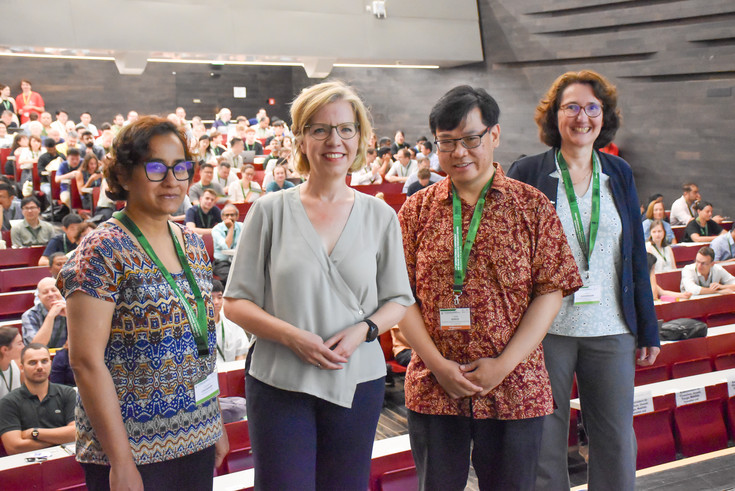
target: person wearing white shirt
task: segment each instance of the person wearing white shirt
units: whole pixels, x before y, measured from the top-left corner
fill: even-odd
[[[0,398],[4,397],[12,390],[21,387],[20,370],[15,360],[20,359],[20,353],[24,346],[21,334],[17,329],[13,327],[4,326],[0,328],[0,376],[2,380],[0,383]]]
[[[727,233],[720,235],[713,240],[710,244],[710,246],[713,250],[715,254],[715,261],[725,261],[735,259],[735,227]]]
[[[221,161],[217,168],[217,173],[213,182],[217,182],[223,190],[228,190],[230,185],[233,183],[238,182],[238,178],[235,172],[231,172],[231,164],[225,160]]]
[[[403,148],[399,150],[397,154],[398,162],[395,162],[391,168],[386,174],[385,179],[389,182],[399,182],[404,183],[408,180],[409,176],[417,170],[417,166],[415,161],[411,160],[411,155],[408,149]]]
[[[222,284],[219,280],[212,280],[212,299],[214,310],[217,344],[217,362],[219,363],[240,360],[245,360],[250,341],[244,330],[239,326],[226,318],[222,310],[223,302],[223,294],[224,288]]]
[[[438,155],[432,152],[433,146],[431,142],[427,141],[424,141],[419,144],[419,149],[421,153],[429,159],[430,165],[430,170],[436,172],[442,171],[439,162]]]
[[[369,148],[367,150],[367,164],[361,169],[351,174],[350,186],[362,185],[379,184],[383,182],[382,176],[380,174],[380,162],[376,159],[377,153],[375,149]]]
[[[688,182],[682,185],[683,195],[672,203],[669,222],[672,226],[685,225],[691,220],[697,216],[693,208],[694,203],[701,198],[698,187],[695,183]]]
[[[416,171],[412,173],[406,181],[402,190],[403,193],[407,193],[410,185],[419,180],[418,177],[418,171],[423,168],[430,169],[430,159],[424,155],[420,154],[417,158],[417,164]],[[429,180],[431,184],[441,181],[443,178],[441,175],[431,172]]]
[[[250,203],[262,196],[263,192],[261,187],[258,182],[255,181],[256,172],[254,166],[251,164],[245,164],[241,171],[242,178],[238,181],[231,183],[227,191],[230,201],[234,203]]]
[[[708,246],[703,246],[698,252],[694,263],[683,267],[680,288],[682,292],[690,292],[695,295],[721,293],[731,293],[735,292],[735,277],[721,266],[714,263],[714,251]]]

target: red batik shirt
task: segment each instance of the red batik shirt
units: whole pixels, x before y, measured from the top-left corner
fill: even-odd
[[[453,226],[451,184],[448,178],[408,198],[399,213],[409,278],[419,304],[427,331],[444,358],[463,364],[484,357],[498,357],[513,336],[532,299],[537,296],[559,290],[566,296],[583,285],[561,224],[550,201],[535,188],[506,177],[497,163],[494,181],[488,194],[474,245],[470,253],[463,292],[459,307],[471,307],[471,329],[466,331],[442,331],[438,312],[443,308],[453,308]],[[419,413],[439,415],[459,415],[482,419],[488,418],[505,420],[538,417],[553,412],[552,392],[540,345],[506,377],[501,384],[485,395],[452,401],[415,351],[405,379],[406,407]],[[466,237],[474,206],[462,201],[463,238]]]

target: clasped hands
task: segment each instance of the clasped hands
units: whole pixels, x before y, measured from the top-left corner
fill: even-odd
[[[322,369],[337,370],[341,369],[355,350],[366,338],[368,327],[363,321],[342,330],[325,341],[317,334],[304,330],[300,330],[288,340],[287,346],[304,362]]]
[[[484,396],[501,383],[514,367],[507,368],[500,358],[480,358],[469,363],[461,364],[450,360],[444,359],[440,366],[435,368],[432,372],[441,386],[453,400],[478,395]]]

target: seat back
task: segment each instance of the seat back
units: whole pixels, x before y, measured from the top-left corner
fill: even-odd
[[[715,370],[725,370],[735,368],[735,353],[723,353],[715,356],[714,360],[714,364]]]
[[[638,451],[636,468],[641,469],[676,460],[676,449],[672,426],[672,409],[663,409],[634,416],[633,424],[636,436]]]
[[[385,473],[378,477],[378,489],[381,491],[403,491],[407,490],[418,489],[419,484],[416,467],[414,466],[404,468],[385,472]]]
[[[0,293],[0,320],[13,320],[20,319],[24,312],[33,306],[34,302],[34,292],[25,291],[23,292]]]
[[[245,397],[245,368],[233,370],[226,372],[227,386],[227,390],[228,396],[234,396]]]
[[[0,487],[5,491],[40,491],[44,489],[44,485],[40,463],[31,463],[31,464],[13,467],[0,471]]]
[[[640,367],[635,369],[635,386],[639,386],[653,383],[667,380],[669,379],[667,366],[663,366]]]
[[[0,270],[0,293],[13,292],[11,291],[34,290],[38,282],[43,278],[50,277],[50,273],[48,268],[44,266],[37,266],[35,267],[30,267],[6,269]]]
[[[672,378],[679,378],[711,372],[712,368],[710,358],[698,358],[671,364],[671,368]]]
[[[726,448],[728,439],[727,432],[723,417],[721,400],[707,400],[678,407],[674,409],[674,420],[676,432],[676,437],[679,449],[685,457],[689,457]]]
[[[73,454],[69,456],[57,459],[52,459],[41,463],[41,471],[46,489],[84,489],[78,487],[85,484],[85,473]]]

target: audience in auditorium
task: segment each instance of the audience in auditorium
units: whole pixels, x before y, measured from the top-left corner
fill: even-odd
[[[676,243],[675,236],[670,224],[666,220],[665,213],[665,209],[662,198],[649,203],[645,214],[646,219],[642,222],[645,240],[650,239],[650,228],[653,220],[661,221],[662,225],[664,228],[667,241],[672,244]]]
[[[218,363],[242,360],[246,358],[249,345],[249,339],[244,329],[226,318],[222,309],[224,302],[223,296],[224,288],[223,283],[215,279],[212,282],[212,301],[214,308],[214,318],[217,340],[217,361]]]
[[[295,186],[292,182],[286,180],[287,175],[287,171],[285,165],[277,165],[273,170],[273,179],[266,187],[266,192],[269,193],[291,188]]]
[[[688,299],[692,296],[692,292],[676,292],[663,289],[657,284],[656,275],[654,268],[657,261],[656,256],[650,252],[647,254],[647,258],[649,269],[652,293],[654,301],[657,300],[665,300]]]
[[[91,123],[92,119],[92,115],[88,112],[84,111],[80,116],[80,124],[83,128],[85,130],[90,132],[95,139],[99,136],[99,131],[95,125]],[[84,134],[81,135],[84,136]]]
[[[0,182],[0,230],[11,230],[11,220],[18,220],[23,218],[20,202],[15,197],[15,187],[5,182]]]
[[[11,90],[9,86],[0,83],[0,112],[8,111],[13,114],[17,114],[16,104],[15,100],[11,96]]]
[[[95,154],[88,153],[84,158],[78,172],[75,176],[77,191],[80,193],[83,210],[92,210],[93,206],[93,193],[91,189],[96,187],[100,187],[103,173],[100,161]]]
[[[698,214],[694,220],[690,220],[685,229],[684,233],[683,242],[710,242],[719,235],[727,232],[716,222],[712,218],[713,207],[711,203],[701,199],[694,203],[694,211]]]
[[[418,170],[418,171],[415,175],[417,178],[408,188],[406,192],[407,197],[411,196],[422,189],[426,188],[432,184],[431,179],[431,172],[428,168],[423,168]]]
[[[40,190],[49,196],[51,193],[51,187],[49,183],[49,178],[47,174],[47,167],[49,167],[52,162],[58,159],[58,161],[55,165],[56,169],[67,156],[58,151],[56,139],[46,137],[44,141],[45,152],[38,157],[38,174],[40,181]]]
[[[16,107],[17,113],[20,117],[20,123],[23,124],[29,122],[31,113],[38,116],[45,111],[45,104],[42,96],[38,93],[31,90],[32,88],[30,81],[23,79],[21,82],[21,88],[22,92],[16,97]]]
[[[402,130],[398,130],[395,134],[393,142],[390,146],[392,155],[396,156],[401,149],[406,149],[410,147],[410,144],[405,141],[405,135]]]
[[[67,156],[65,161],[61,162],[55,176],[55,181],[59,184],[60,194],[60,200],[71,209],[71,180],[77,178],[77,175],[81,173],[82,154],[78,148],[69,147],[66,154]],[[69,141],[66,143],[70,145]]]
[[[435,173],[430,170],[430,160],[422,154],[417,157],[416,164],[416,170],[408,177],[401,191],[409,196],[414,193],[409,193],[409,188],[419,180],[418,172],[422,169],[426,169],[430,171],[429,175],[427,184],[417,188],[414,192],[417,190],[442,180],[443,176]]]
[[[222,221],[221,213],[220,209],[216,206],[217,196],[213,188],[205,188],[200,198],[199,204],[193,206],[186,211],[185,223],[189,229],[201,235],[211,235],[213,227]]]
[[[11,455],[45,448],[65,443],[73,442],[76,434],[75,420],[76,392],[70,387],[49,382],[51,364],[50,353],[45,345],[33,342],[22,349],[20,361],[20,369],[23,374],[23,384],[0,400],[0,437],[7,453]]]
[[[83,130],[80,134],[80,144],[79,149],[83,159],[89,154],[93,154],[100,160],[104,159],[105,154],[105,150],[100,146],[95,144],[94,135],[91,131],[87,130]]]
[[[230,140],[230,148],[220,156],[220,165],[223,163],[227,163],[231,168],[240,169],[243,164],[243,158],[241,154],[244,150],[244,144],[242,139],[235,137]]]
[[[735,292],[735,277],[732,275],[719,264],[714,264],[715,258],[714,252],[710,246],[705,246],[700,248],[696,256],[695,263],[687,265],[682,269],[681,280],[681,292],[691,292],[693,295]]]
[[[255,155],[263,155],[263,148],[261,142],[256,140],[256,132],[255,128],[249,127],[245,130],[245,134],[244,151],[251,151],[255,152]]]
[[[381,184],[383,181],[380,171],[380,164],[377,158],[377,152],[373,148],[368,148],[366,152],[366,164],[360,169],[351,173],[350,185],[353,186],[360,185]]]
[[[244,202],[251,203],[261,196],[263,192],[260,185],[255,180],[256,172],[254,166],[251,164],[246,164],[242,167],[241,174],[241,180],[232,183],[228,190],[229,199],[234,203],[240,203]]]
[[[731,229],[731,230],[721,234],[714,239],[710,244],[710,246],[713,250],[715,254],[715,261],[727,261],[735,259],[735,227]]]
[[[53,383],[61,384],[72,387],[76,386],[74,375],[69,361],[68,348],[68,341],[61,349],[57,350],[53,357],[49,379]]]
[[[397,160],[391,167],[385,176],[385,180],[389,182],[398,182],[405,183],[410,175],[416,172],[416,162],[411,159],[411,154],[408,148],[401,148],[396,155]]]
[[[80,240],[79,235],[83,226],[83,219],[77,213],[71,213],[62,219],[62,234],[58,234],[51,238],[38,262],[38,266],[48,266],[50,263],[50,256],[58,251],[67,254],[76,248]]]
[[[22,314],[22,332],[23,340],[26,345],[33,343],[40,343],[51,348],[58,348],[65,344],[67,337],[66,302],[56,286],[56,280],[50,276],[40,280],[37,286],[37,290],[39,302]]]
[[[233,255],[224,253],[236,249],[242,230],[242,223],[238,221],[239,217],[239,213],[238,208],[231,204],[226,204],[221,212],[222,221],[214,226],[211,231],[213,242],[214,257],[213,260],[213,273],[226,283],[229,273]]]
[[[214,180],[224,190],[228,190],[230,185],[238,180],[236,173],[231,171],[231,164],[226,161],[221,161],[217,167],[217,173]]]
[[[438,146],[440,166],[450,177],[409,198],[399,212],[408,276],[417,301],[398,324],[416,355],[408,368],[405,384],[410,436],[420,487],[427,489],[465,489],[470,459],[482,489],[532,489],[544,416],[554,409],[540,343],[561,304],[562,298],[578,289],[582,284],[560,223],[548,199],[529,186],[507,178],[492,157],[500,139],[499,106],[484,89],[458,85],[441,97],[430,112],[429,124]],[[469,404],[456,404],[456,399],[466,399]],[[467,237],[461,244],[453,238]],[[491,268],[485,261],[492,256]],[[455,226],[463,230],[454,234]]]
[[[214,167],[210,164],[206,163],[201,165],[199,171],[200,180],[189,187],[188,195],[192,205],[198,205],[205,189],[209,189],[213,190],[215,197],[225,196],[224,190],[219,183],[214,182]]]
[[[660,220],[656,219],[651,222],[650,227],[649,239],[645,243],[647,252],[653,255],[656,260],[654,269],[656,274],[676,269],[676,264],[672,248],[669,244],[668,238],[665,233],[664,222]]]
[[[20,332],[14,326],[0,326],[0,376],[3,382],[0,386],[0,398],[2,398],[14,389],[20,387],[21,383],[21,377],[20,370],[17,363],[19,362],[21,350],[23,349],[24,345]]]
[[[11,238],[13,247],[46,246],[50,239],[56,234],[56,230],[52,224],[40,219],[41,210],[39,201],[34,197],[27,197],[22,199],[20,203],[23,220],[12,226],[11,231]]]
[[[701,199],[698,186],[694,183],[688,182],[682,185],[683,195],[672,203],[669,220],[672,226],[686,225],[691,220],[696,217],[696,213],[694,209],[695,202]]]

